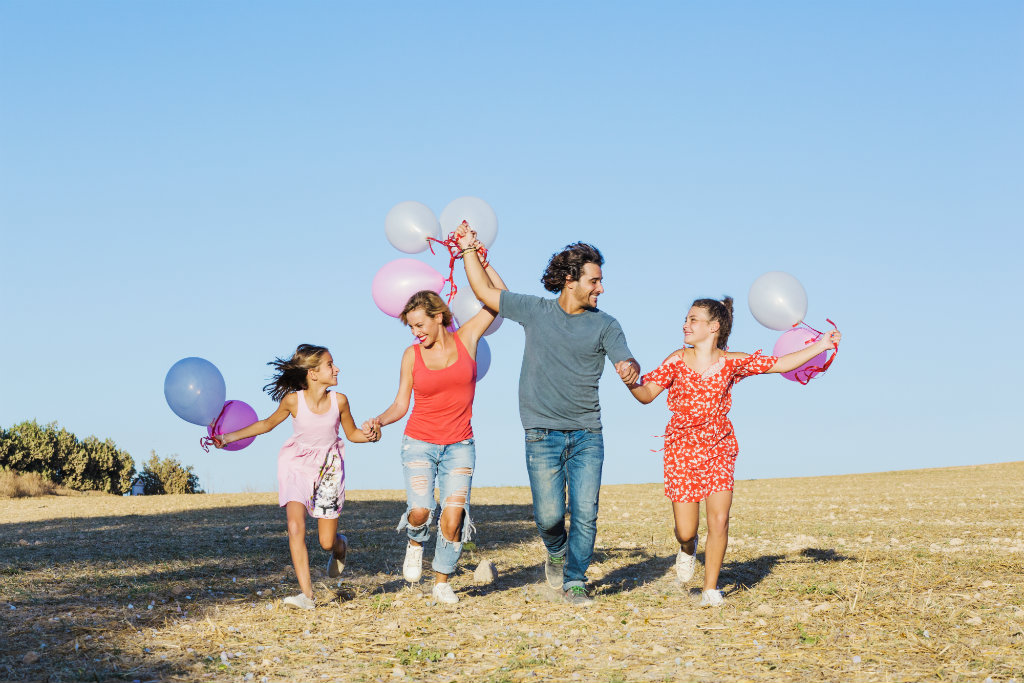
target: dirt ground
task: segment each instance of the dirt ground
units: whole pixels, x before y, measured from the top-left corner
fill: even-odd
[[[686,587],[675,582],[670,508],[658,485],[603,487],[596,554],[589,575],[596,605],[577,609],[561,603],[542,584],[543,549],[532,521],[529,491],[524,488],[474,488],[472,513],[479,533],[452,582],[462,602],[454,608],[430,603],[430,578],[411,588],[401,578],[404,536],[394,531],[405,504],[400,491],[350,491],[341,523],[353,546],[341,581],[327,580],[312,524],[308,536],[319,608],[312,612],[285,609],[279,598],[298,592],[288,557],[284,521],[273,494],[204,495],[125,498],[97,495],[0,500],[0,678],[13,680],[412,681],[890,681],[1024,680],[1024,463],[844,476],[737,482],[729,549],[720,582],[728,601],[722,608],[700,609],[697,598],[703,567]],[[472,571],[485,558],[498,566],[497,582],[475,586]]]

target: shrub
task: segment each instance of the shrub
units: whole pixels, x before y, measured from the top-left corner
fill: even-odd
[[[144,495],[203,493],[199,486],[198,476],[194,473],[192,465],[184,466],[174,457],[160,458],[155,451],[151,451],[151,458],[144,466],[139,478],[143,483]]]
[[[118,449],[111,439],[101,441],[92,435],[80,442],[75,435],[53,422],[42,426],[34,420],[16,424],[8,430],[0,430],[0,467],[23,473],[35,473],[52,482],[77,490],[94,490],[120,494],[128,491],[135,473],[134,462],[128,452]]]

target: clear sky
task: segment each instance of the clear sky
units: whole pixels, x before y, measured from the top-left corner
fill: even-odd
[[[306,342],[330,346],[358,421],[381,412],[393,399],[408,331],[376,308],[369,293],[373,273],[400,254],[384,238],[384,216],[400,200],[418,200],[438,213],[456,196],[486,198],[500,219],[491,259],[513,290],[544,295],[539,277],[550,254],[579,239],[596,244],[606,257],[603,309],[620,319],[635,357],[649,370],[681,343],[681,318],[694,297],[733,295],[738,305],[731,350],[771,349],[778,334],[757,324],[746,306],[748,286],[763,272],[780,269],[796,276],[808,291],[810,324],[835,319],[845,337],[830,373],[803,387],[773,375],[744,381],[733,393],[741,478],[813,475],[1021,460],[1020,423],[1021,250],[1024,221],[1024,4],[943,2],[621,3],[64,2],[7,0],[0,9],[0,422],[55,421],[79,435],[111,438],[141,464],[153,449],[192,465],[209,491],[275,490],[276,453],[292,429],[287,422],[239,453],[204,453],[197,444],[204,431],[177,418],[163,401],[163,375],[180,357],[201,356],[219,366],[232,399],[245,400],[264,416],[275,408],[262,392],[271,360]],[[477,390],[474,424],[478,445],[477,485],[527,484],[516,395],[523,340],[522,329],[509,321],[489,340],[495,360]],[[607,366],[601,389],[606,441],[605,483],[661,481],[658,435],[669,417],[663,400],[641,407]],[[349,488],[402,488],[398,424],[378,444],[347,447]],[[417,255],[441,270],[447,258]]]

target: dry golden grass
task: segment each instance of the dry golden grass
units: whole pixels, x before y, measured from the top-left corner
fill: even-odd
[[[313,533],[309,537],[320,608],[311,613],[283,609],[278,598],[296,591],[287,551],[283,519],[273,494],[138,497],[51,497],[2,501],[0,584],[0,678],[18,680],[193,680],[484,681],[585,680],[605,681],[893,681],[946,681],[1024,678],[1024,533],[1024,463],[819,478],[737,482],[730,547],[721,581],[729,602],[725,608],[699,609],[694,592],[699,580],[681,588],[671,577],[675,550],[668,508],[659,484],[603,488],[597,551],[589,574],[598,603],[589,610],[558,604],[541,584],[542,549],[532,523],[529,492],[526,488],[476,489],[473,496],[478,548],[463,557],[465,571],[452,579],[462,601],[455,609],[429,604],[429,583],[409,589],[399,577],[404,537],[393,530],[405,505],[399,491],[352,491],[341,520],[353,546],[341,585],[326,582]],[[497,563],[500,579],[493,585],[473,586],[471,569],[484,557]]]
[[[15,498],[32,497],[48,495],[66,495],[71,491],[58,485],[36,473],[20,473],[0,468],[0,498]]]

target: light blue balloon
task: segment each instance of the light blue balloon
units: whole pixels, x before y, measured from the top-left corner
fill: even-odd
[[[477,374],[476,382],[478,382],[486,375],[491,363],[491,352],[488,344],[482,336],[479,340],[476,354]]]
[[[220,413],[226,400],[226,388],[224,379],[215,365],[205,359],[196,357],[187,357],[175,363],[167,373],[164,385],[164,392],[167,403],[175,414],[188,422],[207,427]]]

